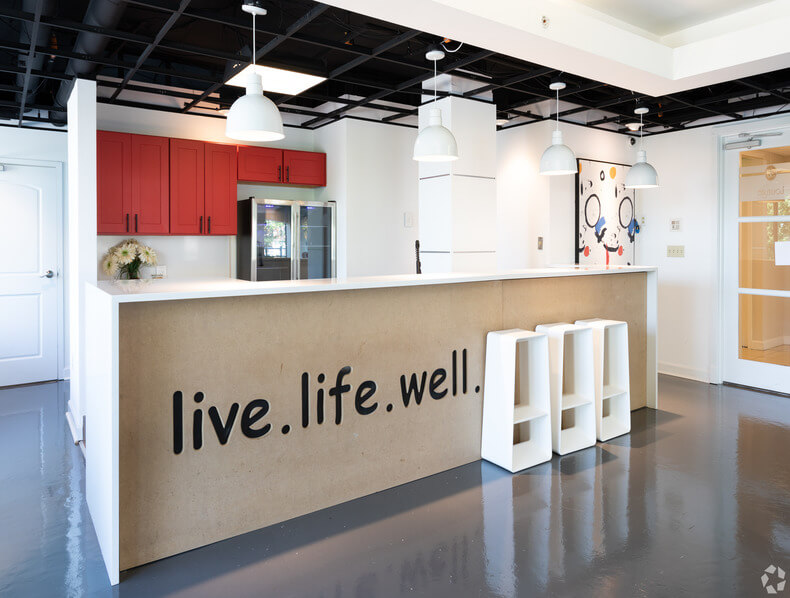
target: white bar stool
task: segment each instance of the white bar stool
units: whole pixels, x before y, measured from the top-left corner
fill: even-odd
[[[513,473],[552,459],[550,416],[549,365],[548,339],[546,335],[519,329],[488,332],[487,337],[483,405],[483,421],[481,451],[481,457]]]
[[[598,440],[603,441],[631,432],[629,359],[628,355],[628,327],[626,322],[596,318],[576,321],[577,325],[590,327],[593,332],[595,364],[596,428]]]
[[[542,324],[536,327],[536,332],[548,335],[549,347],[552,445],[554,452],[562,455],[596,445],[595,408],[595,384],[593,360],[593,342],[592,329],[567,323]]]

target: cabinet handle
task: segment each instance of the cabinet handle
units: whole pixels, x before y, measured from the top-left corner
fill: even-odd
[[[288,166],[286,166],[286,181],[289,182],[290,182],[290,167]]]
[[[203,234],[203,216],[200,216],[199,219],[199,233],[202,234]]]
[[[280,165],[279,164],[277,168],[278,182],[281,182],[282,180],[282,166]]]
[[[208,216],[207,221],[207,234],[211,234],[211,216]]]
[[[129,232],[130,216],[128,212],[126,215],[126,231],[127,233]]]
[[[135,232],[138,232],[138,215],[136,212],[135,217]]]

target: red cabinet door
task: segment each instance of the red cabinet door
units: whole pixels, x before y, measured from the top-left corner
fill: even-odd
[[[97,131],[97,234],[124,234],[132,232],[132,197],[131,134],[102,131]]]
[[[326,186],[326,154],[322,153],[287,150],[283,150],[284,181],[285,183],[315,186]]]
[[[205,143],[205,204],[206,226],[205,233],[213,235],[236,235],[237,228],[237,146]]]
[[[205,162],[205,143],[200,141],[177,139],[170,139],[170,234],[195,235],[202,234],[206,231],[205,212],[205,191],[204,184]]]
[[[238,146],[238,180],[272,183],[284,182],[283,167],[283,151],[279,149],[250,146]]]
[[[138,234],[169,234],[169,138],[138,135],[132,135],[132,222],[131,232]]]

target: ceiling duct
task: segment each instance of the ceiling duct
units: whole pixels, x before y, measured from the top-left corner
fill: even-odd
[[[83,20],[84,24],[94,27],[114,29],[119,22],[127,4],[125,0],[91,0]],[[74,53],[92,56],[98,56],[102,54],[110,40],[107,36],[97,33],[83,31],[78,34],[73,50]],[[83,77],[94,74],[98,67],[97,63],[71,58],[65,72],[74,78]],[[73,85],[73,79],[62,83],[55,97],[55,105],[62,108],[66,107]],[[52,112],[53,121],[66,124],[66,114],[65,110],[61,112]]]

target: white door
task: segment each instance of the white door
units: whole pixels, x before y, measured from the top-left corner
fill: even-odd
[[[62,167],[56,163],[41,163],[0,158],[0,387],[49,380],[58,379],[58,354],[60,318],[59,225],[62,217],[61,206]]]
[[[790,132],[785,130],[755,134],[761,145],[750,148],[725,149],[724,168],[724,216],[723,220],[724,314],[723,381],[790,394]],[[743,141],[744,137],[724,138],[725,143]]]

